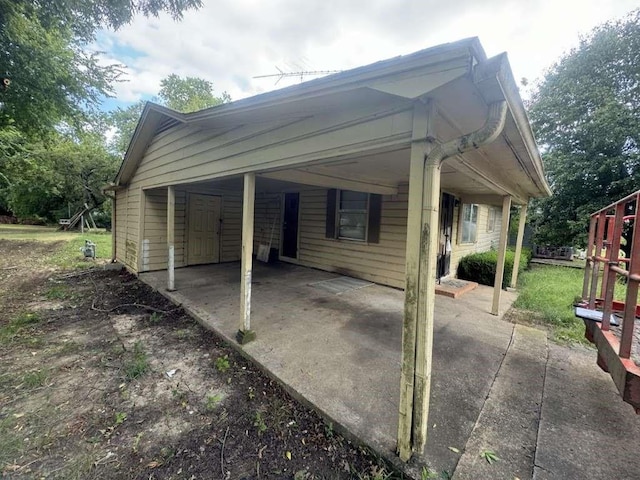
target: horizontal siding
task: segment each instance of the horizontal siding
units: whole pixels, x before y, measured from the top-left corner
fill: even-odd
[[[351,276],[398,288],[404,288],[406,233],[408,198],[408,185],[401,185],[397,195],[383,196],[379,244],[325,238],[327,189],[300,189],[300,222],[299,227],[300,243],[298,264]],[[138,252],[142,255],[143,270],[165,269],[167,264],[166,225],[167,188],[147,190],[144,195],[144,234],[139,247],[140,188],[133,185],[130,189],[116,192],[116,254],[119,261],[136,271]],[[222,196],[221,262],[239,261],[241,251],[242,191],[223,191],[192,186],[178,186],[176,190],[176,214],[175,225],[176,267],[186,266],[187,219],[187,200],[189,192],[217,195]],[[478,238],[474,244],[460,244],[458,237],[460,207],[455,207],[454,216],[451,273],[455,272],[460,259],[470,253],[485,251],[498,246],[500,231],[501,209],[496,207],[496,224],[493,232],[486,232],[490,206],[479,205]],[[282,195],[257,193],[256,198],[254,223],[254,254],[260,243],[269,241],[275,218],[272,247],[279,249],[280,245]]]
[[[407,185],[401,185],[397,196],[383,196],[379,244],[325,238],[326,206],[327,189],[320,189],[301,192],[300,206],[301,210],[299,264],[356,277],[395,287],[402,288],[404,283],[407,201]]]
[[[497,248],[499,244],[501,225],[502,207],[492,207],[485,205],[479,205],[477,232],[477,239],[475,243],[469,244],[460,244],[458,233],[460,225],[460,215],[462,204],[454,209],[454,222],[452,235],[455,240],[452,250],[451,267],[451,273],[456,272],[460,259],[465,256],[474,253],[482,252]],[[487,225],[490,208],[494,208],[496,213],[495,229],[491,232],[487,232]]]
[[[276,167],[337,155],[354,146],[366,145],[373,146],[406,144],[409,140],[412,127],[412,110],[391,110],[389,105],[366,104],[358,108],[350,108],[314,116],[276,120],[268,123],[250,124],[227,130],[203,130],[188,126],[178,126],[153,139],[135,173],[131,183],[140,183],[146,186],[158,186],[240,173],[257,165]]]

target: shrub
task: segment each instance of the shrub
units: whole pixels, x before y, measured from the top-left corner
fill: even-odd
[[[457,273],[458,278],[471,281],[490,286],[494,285],[497,260],[497,253],[494,249],[486,252],[470,254],[462,258],[459,263]],[[506,253],[504,274],[503,279],[503,288],[510,284],[515,253],[514,251],[509,249]],[[523,248],[520,259],[519,272],[521,272],[528,267],[532,256],[531,250]]]

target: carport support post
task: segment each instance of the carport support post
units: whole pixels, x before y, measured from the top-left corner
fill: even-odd
[[[251,293],[252,271],[252,263],[254,224],[255,184],[255,173],[246,173],[244,177],[242,231],[241,279],[241,293],[240,306],[241,326],[237,335],[237,339],[240,344],[245,344],[254,339],[256,334],[250,328]]]
[[[499,308],[502,285],[504,274],[504,270],[508,236],[510,214],[511,200],[510,196],[503,196],[501,231],[497,257],[497,261],[494,285],[492,308],[491,312],[494,316],[499,314]]]
[[[437,181],[434,181],[434,168],[425,168],[425,160],[432,147],[428,137],[432,132],[431,123],[433,119],[433,104],[417,102],[414,107],[412,143],[411,147],[406,250],[405,298],[402,343],[401,381],[397,448],[399,456],[403,461],[408,461],[413,452],[422,448],[419,438],[426,439],[426,415],[428,411],[430,370],[431,366],[431,338],[433,318],[433,301],[428,301],[428,292],[435,293],[435,264],[433,268],[433,277],[430,283],[428,259],[430,252],[423,249],[423,242],[427,241],[422,231],[429,231],[429,222],[433,221],[430,208],[423,211],[425,192],[432,203],[434,195],[439,198],[439,165],[437,169]],[[414,435],[416,417],[424,421],[424,435]],[[415,366],[420,361],[420,374]],[[416,415],[414,407],[420,411]],[[422,403],[415,403],[415,399]]]
[[[516,246],[511,279],[510,286],[512,288],[516,288],[517,284],[518,275],[520,259],[522,248],[525,227],[526,223],[527,209],[527,204],[523,204],[520,210],[520,214],[517,237],[516,242]]]
[[[167,291],[175,291],[175,186],[168,186],[167,192],[167,236],[168,256],[167,279],[168,279],[167,286]]]

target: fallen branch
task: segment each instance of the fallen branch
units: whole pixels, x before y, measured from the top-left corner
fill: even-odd
[[[169,310],[164,310],[160,309],[150,306],[142,304],[136,303],[121,304],[114,307],[110,309],[103,309],[95,306],[95,298],[91,307],[92,310],[106,313],[110,313],[121,308],[130,307],[140,308],[163,314],[167,314],[177,310],[181,307],[179,306]]]
[[[17,266],[11,266],[9,267],[4,267],[0,269],[1,270],[12,270],[20,268]]]
[[[225,475],[224,466],[224,453],[227,436],[229,431],[229,427],[227,427],[223,440],[222,444],[221,453],[221,464],[220,462],[221,470],[221,474],[223,479],[228,477]]]

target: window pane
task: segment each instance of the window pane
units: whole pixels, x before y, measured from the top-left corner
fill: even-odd
[[[478,214],[478,206],[471,204],[463,204],[463,216],[461,238],[461,243],[472,243],[476,241],[477,222]]]
[[[366,193],[350,191],[342,190],[340,196],[340,210],[366,210],[367,206],[368,194]]]
[[[339,237],[360,240],[365,240],[366,228],[366,213],[352,213],[342,212],[339,216]]]

